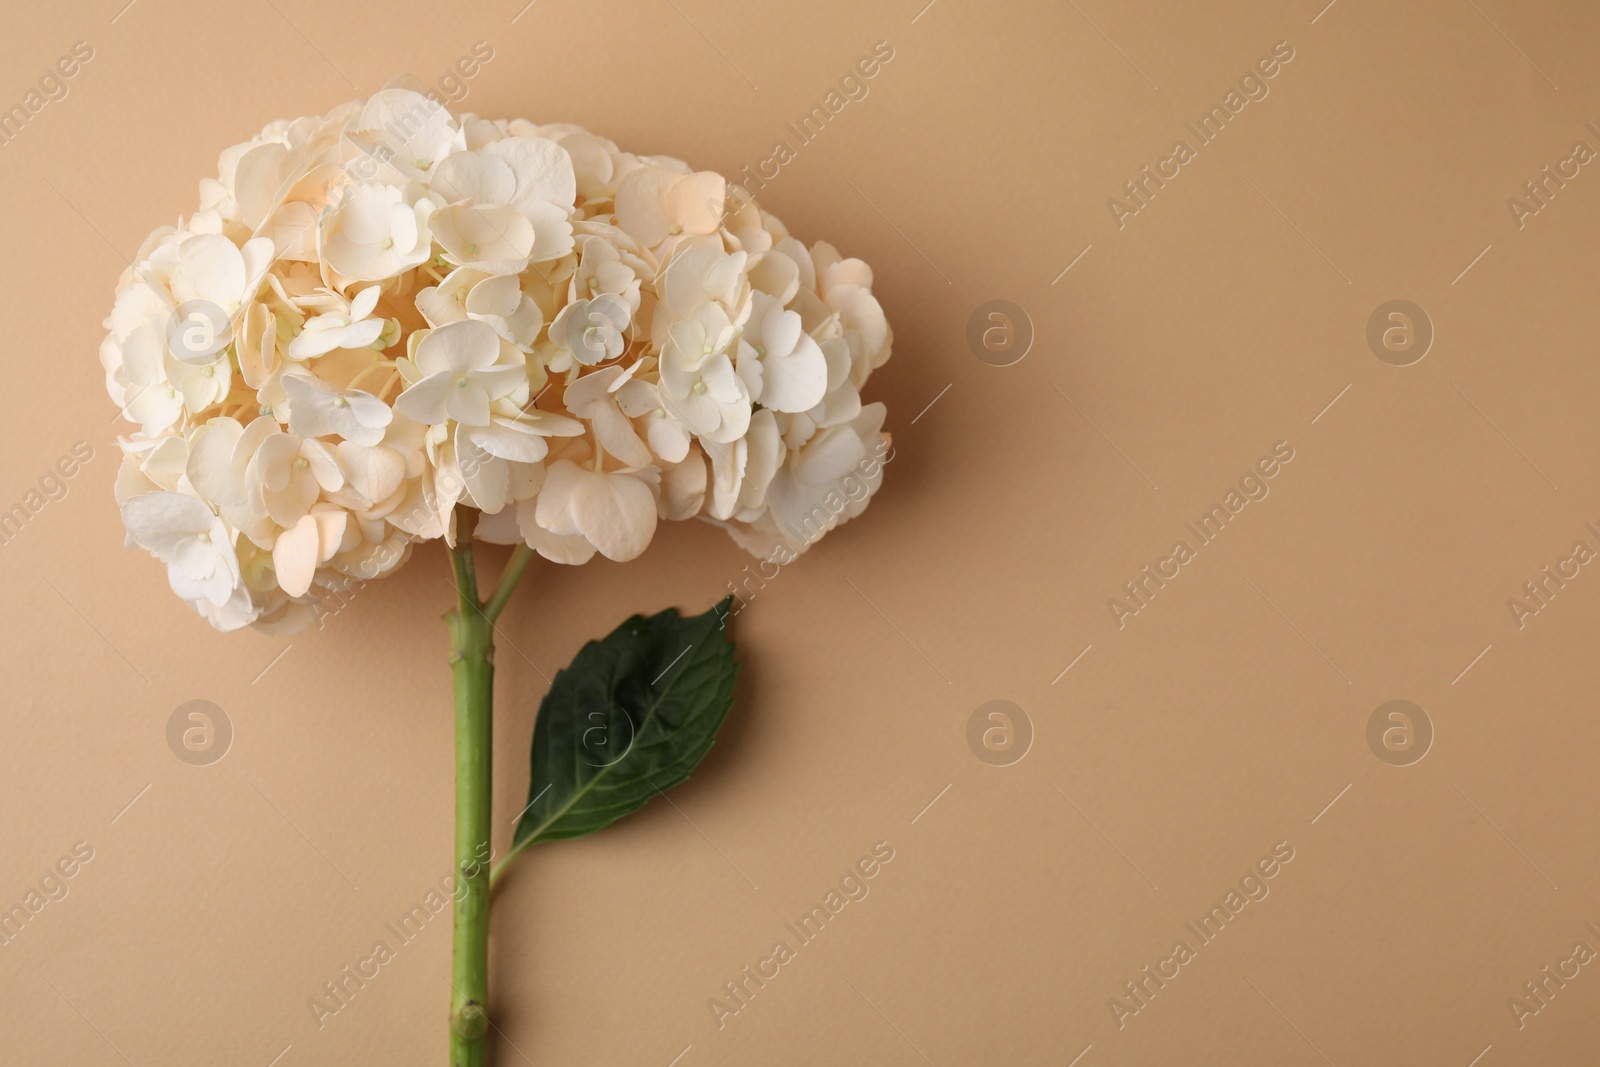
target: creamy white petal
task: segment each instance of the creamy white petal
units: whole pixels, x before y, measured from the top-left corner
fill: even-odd
[[[396,411],[415,422],[425,425],[436,425],[444,422],[447,418],[446,399],[453,387],[453,378],[447,371],[430,375],[408,388],[396,398],[394,406]]]
[[[320,537],[317,519],[308,513],[276,539],[272,552],[272,558],[279,585],[288,595],[296,597],[304,595],[309,589],[317,565],[320,546]]]
[[[133,541],[166,563],[175,563],[184,543],[210,530],[216,517],[203,501],[186,494],[174,492],[156,492],[132,498],[121,509],[125,528]]]
[[[654,496],[648,484],[631,475],[584,471],[573,489],[570,509],[579,531],[607,558],[620,562],[634,559],[643,552],[652,538],[658,518]]]

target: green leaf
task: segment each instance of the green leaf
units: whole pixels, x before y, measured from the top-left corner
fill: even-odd
[[[732,704],[733,685],[739,670],[725,624],[732,596],[704,614],[683,619],[673,608],[649,618],[633,616],[602,640],[586,643],[568,668],[557,673],[541,706],[532,736],[530,801],[513,834],[513,854],[534,843],[585,836],[635,811],[662,792],[685,781],[707,753]]]

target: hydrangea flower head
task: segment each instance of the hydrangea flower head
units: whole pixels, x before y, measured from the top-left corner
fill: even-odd
[[[556,563],[635,559],[647,548],[659,521],[698,518],[720,525],[757,556],[785,545],[793,555],[864,508],[881,481],[884,405],[862,403],[860,389],[889,356],[892,338],[866,264],[819,242],[808,247],[724,178],[663,156],[636,157],[577,127],[459,116],[423,94],[397,86],[323,116],[269,124],[257,138],[224,151],[193,216],[152,233],[120,281],[100,353],[109,393],[131,424],[115,486],[129,541],[166,563],[171,587],[217,628],[293,629],[310,621],[318,590],[392,572],[419,541],[454,540],[457,505],[478,509],[475,538],[530,547]]]

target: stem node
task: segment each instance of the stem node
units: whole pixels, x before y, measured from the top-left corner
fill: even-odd
[[[451,1025],[454,1032],[463,1039],[474,1040],[481,1039],[488,1029],[488,1018],[481,1005],[469,1001],[452,1013]]]

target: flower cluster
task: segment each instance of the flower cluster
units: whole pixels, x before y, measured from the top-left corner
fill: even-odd
[[[698,517],[722,525],[749,551],[802,550],[816,534],[807,518],[825,515],[828,528],[862,510],[869,493],[838,509],[838,482],[855,474],[875,491],[882,471],[862,461],[881,447],[883,404],[862,405],[859,389],[890,354],[891,336],[866,264],[820,242],[808,247],[721,177],[667,157],[633,155],[578,127],[458,116],[424,95],[398,86],[326,115],[270,124],[257,138],[224,151],[192,217],[152,233],[121,280],[100,353],[110,394],[137,430],[124,438],[116,489],[129,540],[167,564],[171,587],[219,629],[302,625],[319,590],[390,572],[419,540],[454,539],[457,504],[479,510],[476,538],[526,544],[551,561],[630,560],[647,548],[659,520]]]

